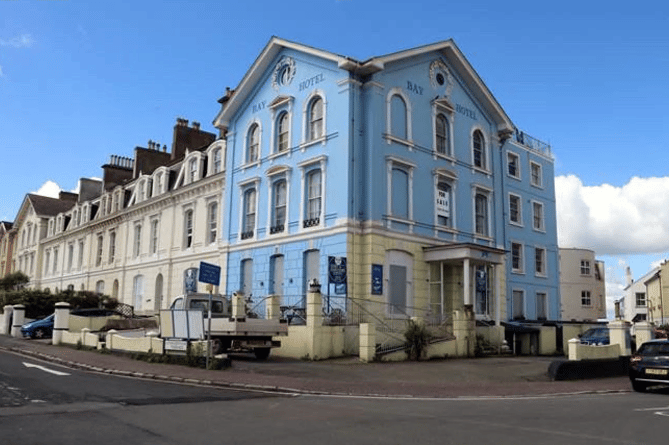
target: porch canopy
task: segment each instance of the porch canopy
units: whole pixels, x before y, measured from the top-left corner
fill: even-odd
[[[458,262],[463,264],[464,279],[463,288],[465,305],[473,305],[472,289],[471,282],[471,264],[485,264],[493,266],[494,276],[495,314],[494,313],[495,324],[499,327],[501,320],[501,278],[503,271],[499,268],[504,262],[506,251],[502,249],[470,243],[454,243],[428,247],[423,248],[425,262]]]

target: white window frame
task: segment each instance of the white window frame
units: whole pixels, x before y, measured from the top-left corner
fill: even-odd
[[[166,192],[168,188],[169,174],[169,170],[165,167],[158,167],[152,175],[152,196],[156,196],[162,194]]]
[[[103,257],[104,241],[104,237],[102,233],[98,233],[96,237],[97,241],[96,252],[95,267],[99,267],[102,265]]]
[[[511,318],[514,320],[522,320],[526,318],[527,308],[526,301],[526,293],[524,289],[512,289],[512,314]],[[516,295],[520,295],[521,299],[520,309],[521,313],[519,316],[516,313]]]
[[[491,224],[491,203],[492,191],[486,187],[479,185],[472,185],[472,224],[473,222],[472,232],[476,238],[490,239],[492,231]],[[485,196],[486,200],[485,215],[485,234],[477,231],[478,224],[477,203],[477,196],[480,195]]]
[[[327,157],[322,155],[297,164],[301,171],[301,188],[300,217],[299,230],[310,230],[319,227],[324,227],[325,223],[326,195],[327,173]],[[318,169],[321,171],[320,209],[320,213],[318,217],[318,224],[311,225],[304,227],[308,219],[308,202],[309,198],[308,193],[309,191],[307,181],[309,172]]]
[[[153,217],[150,221],[150,236],[149,253],[152,255],[156,255],[158,251],[159,241],[160,221],[158,217]]]
[[[387,143],[389,144],[394,141],[408,146],[413,148],[412,117],[412,106],[408,96],[401,88],[395,87],[389,91],[386,97],[386,135]],[[406,108],[406,139],[403,138],[394,133],[392,127],[392,98],[397,95],[402,99]]]
[[[584,276],[590,276],[591,274],[591,266],[590,261],[586,259],[582,259],[580,262],[580,274]]]
[[[522,178],[521,174],[520,161],[520,156],[516,153],[512,151],[508,151],[507,154],[506,172],[508,176],[514,179],[521,180]],[[514,175],[509,171],[512,164],[514,164],[516,171]]]
[[[141,246],[142,226],[141,222],[137,222],[134,224],[133,241],[133,258],[138,259],[141,255]]]
[[[453,107],[449,102],[442,98],[443,99],[437,99],[432,101],[433,150],[435,160],[438,157],[454,160],[454,127],[455,113]],[[448,139],[445,153],[438,153],[437,132],[437,119],[439,115],[443,115],[447,123]]]
[[[238,241],[247,241],[256,239],[258,235],[258,209],[259,201],[260,181],[260,177],[253,177],[238,183],[239,196],[238,221]],[[255,212],[253,224],[253,232],[252,236],[247,236],[246,225],[246,197],[245,195],[247,191],[252,189],[255,190]]]
[[[85,245],[85,241],[81,238],[78,242],[78,270],[81,270],[83,267],[84,253]]]
[[[543,172],[542,165],[534,161],[530,161],[530,182],[533,187],[543,188]],[[538,175],[533,174],[536,167]],[[538,180],[534,177],[538,176]]]
[[[206,235],[206,240],[207,244],[216,244],[218,237],[218,221],[219,205],[216,200],[212,200],[207,203],[206,210],[207,214]]]
[[[582,290],[581,293],[581,306],[584,307],[592,307],[592,294],[590,290]]]
[[[545,207],[543,203],[538,201],[532,200],[532,227],[534,231],[545,232],[546,228],[545,227]],[[537,209],[540,209],[538,213]]]
[[[325,144],[327,137],[327,100],[324,91],[316,89],[306,98],[303,104],[302,144],[301,145],[303,149],[312,144],[321,143]],[[311,133],[311,104],[319,97],[322,101],[322,127],[321,131],[322,133],[319,137],[314,138]]]
[[[522,198],[520,195],[513,193],[509,193],[508,207],[509,219],[510,224],[522,227],[523,225],[522,200]],[[512,203],[514,199],[517,200],[517,219],[513,219]]]
[[[489,148],[490,145],[489,138],[484,130],[479,126],[474,126],[471,131],[470,136],[470,144],[471,164],[473,169],[489,173],[490,169],[489,167],[490,163],[490,159]],[[475,140],[475,135],[478,131],[481,134],[483,147],[481,148],[482,165],[478,166],[476,164],[475,148],[474,144]]]
[[[409,161],[393,156],[386,156],[387,176],[387,194],[386,213],[388,219],[412,224],[414,217],[413,182],[413,178],[416,165]],[[401,218],[393,214],[392,207],[393,188],[392,171],[396,167],[406,170],[408,174],[408,219]]]
[[[534,246],[534,266],[535,276],[542,277],[547,277],[547,251],[545,247],[541,246]],[[540,260],[541,262],[541,268],[538,267],[539,263],[537,259],[540,252],[541,254]]]
[[[189,205],[183,206],[182,213],[183,229],[183,233],[182,250],[188,250],[192,249],[195,243],[195,207],[191,204]]]
[[[510,254],[511,260],[510,264],[512,273],[523,274],[525,271],[525,247],[523,243],[515,241],[511,241]],[[514,246],[519,246],[519,268],[514,268]]]
[[[244,138],[244,158],[242,161],[242,165],[246,167],[254,165],[259,164],[261,158],[262,136],[262,127],[261,122],[257,119],[253,119],[247,126]],[[257,143],[257,151],[255,154],[255,159],[250,155],[252,154],[251,149],[252,146],[251,141],[251,133],[254,127],[256,127],[258,132]]]
[[[268,194],[267,213],[269,215],[267,222],[266,233],[270,236],[284,235],[288,233],[288,227],[290,208],[291,174],[292,173],[291,168],[285,165],[273,167],[266,172],[266,176],[268,177],[268,183],[267,190]],[[276,231],[275,224],[275,184],[279,181],[285,181],[286,185],[286,195],[285,214],[284,227],[282,231]]]
[[[108,264],[110,264],[114,263],[115,259],[116,249],[116,230],[110,230],[109,235],[109,240],[108,260]]]
[[[73,270],[74,262],[74,243],[73,241],[68,243],[68,256],[67,271],[70,272]],[[31,267],[31,272],[32,270],[32,266]],[[31,263],[32,264],[32,260]]]

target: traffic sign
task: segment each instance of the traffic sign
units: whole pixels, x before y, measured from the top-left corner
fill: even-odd
[[[199,273],[198,281],[201,282],[211,284],[217,286],[220,284],[221,267],[216,265],[204,262],[200,262]]]

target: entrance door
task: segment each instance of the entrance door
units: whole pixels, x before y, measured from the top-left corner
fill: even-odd
[[[320,250],[311,250],[305,252],[304,257],[304,268],[305,270],[303,287],[304,291],[305,298],[307,293],[309,289],[309,283],[314,279],[318,280],[320,284],[319,268],[320,254]]]
[[[253,287],[252,286],[253,264],[253,259],[246,259],[242,261],[242,279],[240,289],[245,296],[251,296]]]
[[[284,266],[284,255],[276,255],[271,257],[270,280],[270,286],[269,290],[270,294],[279,295],[279,296],[283,295]]]

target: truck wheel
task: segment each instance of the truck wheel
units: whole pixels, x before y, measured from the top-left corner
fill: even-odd
[[[254,351],[255,357],[259,360],[264,360],[268,358],[270,354],[270,348],[255,348]]]
[[[225,349],[222,340],[218,338],[212,338],[211,340],[212,354],[215,355],[221,354],[223,353]]]

